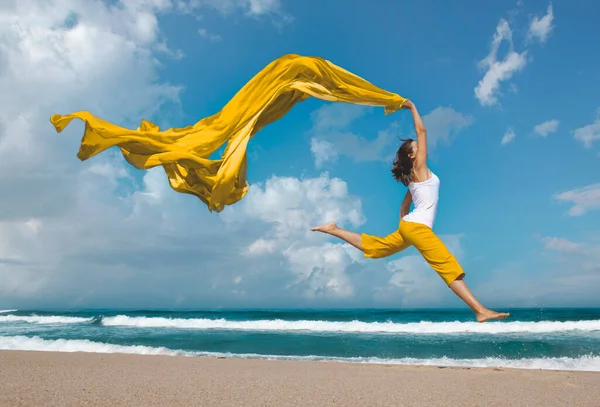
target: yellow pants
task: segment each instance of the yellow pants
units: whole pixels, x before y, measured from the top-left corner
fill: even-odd
[[[454,256],[450,252],[444,244],[428,226],[418,223],[401,220],[398,228],[399,229],[385,237],[374,236],[366,234],[362,234],[362,247],[364,252],[364,256],[368,258],[380,258],[390,256],[407,248],[413,246],[418,250],[432,268],[437,272],[448,286],[459,277],[464,275],[462,268]]]

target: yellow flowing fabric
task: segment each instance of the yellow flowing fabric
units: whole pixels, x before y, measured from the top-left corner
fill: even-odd
[[[244,197],[249,187],[246,179],[247,165],[246,149],[248,142],[260,129],[284,116],[295,104],[312,96],[323,100],[384,107],[385,115],[397,111],[406,99],[397,94],[381,89],[360,77],[322,58],[289,54],[274,60],[251,79],[219,112],[185,128],[173,128],[162,131],[157,125],[142,119],[140,127],[135,130],[120,127],[99,118],[86,111],[82,111],[63,116],[56,114],[50,119],[59,133],[75,118],[85,121],[85,130],[77,157],[83,161],[113,146],[118,146],[128,163],[142,171],[162,164],[172,188],[177,192],[193,194],[205,203],[210,211],[221,212],[225,206],[234,204]],[[228,143],[221,159],[213,160],[208,158],[226,142]]]

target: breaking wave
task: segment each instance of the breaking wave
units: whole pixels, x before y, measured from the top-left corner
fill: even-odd
[[[93,318],[72,317],[60,316],[24,316],[6,315],[2,315],[0,318],[0,322],[22,322],[38,324],[68,324],[79,323],[92,322]]]
[[[154,318],[119,315],[118,316],[101,318],[100,323],[105,326],[117,326],[147,328],[169,328],[211,330],[232,330],[274,332],[292,332],[297,331],[317,333],[368,333],[407,334],[449,334],[472,333],[497,334],[512,333],[553,333],[573,331],[583,331],[587,332],[600,331],[600,320],[575,321],[505,322],[490,322],[483,324],[475,322],[429,322],[425,321],[412,323],[346,321],[294,320],[254,320],[238,321],[223,319],[195,319],[154,317]]]
[[[47,340],[39,337],[13,336],[0,337],[0,350],[14,350],[68,352],[110,353],[150,355],[222,357],[254,359],[283,360],[306,360],[372,364],[441,366],[450,367],[486,367],[555,370],[600,371],[600,356],[583,356],[575,358],[566,357],[509,359],[501,358],[462,359],[445,358],[447,357],[426,359],[410,358],[389,359],[370,357],[352,357],[348,358],[313,356],[293,356],[204,352],[192,352],[169,349],[164,347],[132,346],[117,345],[87,340],[69,340],[65,339]]]

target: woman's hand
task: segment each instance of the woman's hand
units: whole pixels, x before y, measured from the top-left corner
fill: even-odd
[[[409,110],[415,107],[414,103],[408,99],[404,101],[401,107],[402,109],[406,109]]]

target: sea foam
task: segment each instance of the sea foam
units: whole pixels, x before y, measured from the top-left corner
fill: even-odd
[[[2,315],[0,318],[0,323],[5,322],[20,322],[40,324],[68,324],[79,323],[92,322],[93,318],[72,317],[60,316],[24,316],[6,315]]]
[[[411,323],[344,321],[296,320],[253,320],[239,321],[223,319],[196,319],[152,317],[133,317],[122,315],[101,318],[101,324],[107,326],[116,326],[146,328],[172,328],[206,330],[230,330],[276,332],[339,333],[358,333],[375,334],[379,333],[396,334],[451,334],[472,333],[493,334],[516,333],[555,333],[573,331],[582,331],[587,332],[600,331],[600,320],[574,321],[561,322],[557,321],[523,322],[518,321],[506,322],[490,322],[483,324],[475,322],[430,322],[426,321]]]
[[[437,358],[426,359],[410,358],[389,359],[372,357],[368,358],[359,357],[349,358],[312,356],[295,356],[223,353],[211,352],[191,352],[160,347],[116,345],[86,340],[68,340],[64,339],[48,340],[39,337],[13,336],[0,337],[0,350],[17,350],[40,351],[104,353],[112,353],[150,355],[224,357],[254,359],[283,360],[305,360],[373,364],[404,365],[419,365],[457,367],[490,367],[528,369],[590,371],[600,371],[600,356],[583,356],[575,358],[562,357],[554,358],[528,358],[516,359],[494,358],[469,359]]]

